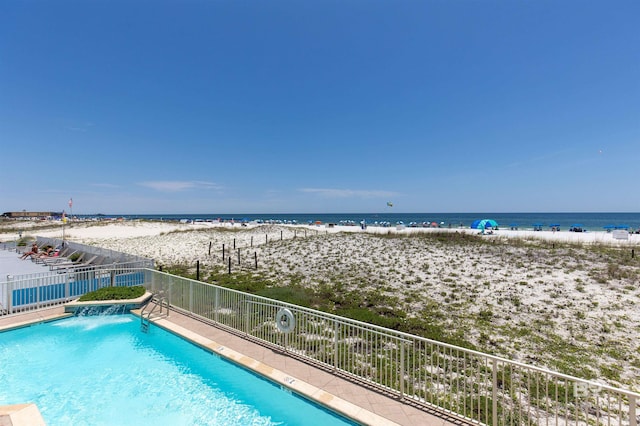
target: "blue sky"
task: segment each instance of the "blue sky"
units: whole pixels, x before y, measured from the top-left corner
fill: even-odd
[[[74,214],[384,212],[390,200],[397,212],[453,212],[640,211],[640,26],[640,3],[636,0],[608,1],[493,1],[421,0],[223,1],[11,0],[0,3],[0,211],[32,210],[63,211],[72,196]]]

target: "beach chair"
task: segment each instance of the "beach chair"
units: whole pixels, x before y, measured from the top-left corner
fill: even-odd
[[[78,251],[67,247],[59,251],[57,255],[51,257],[47,257],[39,259],[42,263],[48,266],[56,263],[71,262],[70,257],[74,255]]]
[[[92,255],[84,260],[72,263],[71,264],[65,263],[58,265],[52,265],[56,272],[72,272],[84,268],[91,266],[100,256],[96,255]]]
[[[75,252],[74,255],[79,253],[79,256],[73,260],[71,260],[71,254],[65,261],[59,262],[53,262],[49,264],[48,265],[50,270],[55,270],[62,267],[69,266],[73,266],[74,264],[78,264],[82,262],[86,255],[86,253],[82,252]]]

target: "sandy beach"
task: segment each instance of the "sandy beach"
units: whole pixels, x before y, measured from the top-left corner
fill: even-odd
[[[569,232],[497,230],[493,235],[478,236],[478,230],[462,229],[384,228],[368,227],[365,231],[356,226],[278,225],[156,222],[146,221],[68,223],[64,230],[65,239],[152,258],[161,266],[182,265],[193,269],[197,260],[203,268],[225,270],[228,261],[221,258],[223,243],[227,255],[232,251],[235,271],[239,249],[243,271],[261,275],[279,286],[295,284],[313,288],[323,286],[341,292],[357,292],[373,306],[387,304],[406,313],[407,317],[436,322],[479,350],[542,367],[638,391],[640,384],[640,235],[633,234],[626,240],[617,240],[608,232],[573,233]],[[0,241],[15,240],[20,229],[24,236],[62,237],[62,225],[25,222],[5,222],[0,230]],[[259,270],[252,269],[256,258]]]

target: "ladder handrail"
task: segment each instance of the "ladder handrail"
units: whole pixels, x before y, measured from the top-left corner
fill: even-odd
[[[142,308],[140,317],[141,319],[141,326],[142,330],[146,332],[151,321],[151,316],[157,307],[160,309],[159,314],[162,315],[162,311],[163,305],[166,306],[167,314],[166,314],[168,318],[169,314],[169,304],[166,297],[162,295],[162,297],[155,299],[154,297]],[[146,312],[146,319],[145,316],[145,310],[153,301],[153,306],[150,311]]]

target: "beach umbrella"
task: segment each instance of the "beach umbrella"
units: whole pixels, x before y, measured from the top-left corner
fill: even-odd
[[[553,223],[555,224],[550,224],[549,227],[559,227],[560,225],[561,224]]]
[[[471,229],[484,229],[488,227],[497,228],[498,224],[495,220],[491,219],[480,219],[482,220],[477,220],[472,223],[471,225]]]
[[[621,225],[617,225],[616,224],[615,229],[628,229],[629,227],[629,225],[624,225],[625,224]]]
[[[581,224],[572,224],[571,227],[574,228],[581,228],[584,226]]]
[[[615,225],[612,225],[611,224],[603,226],[603,228],[608,230],[615,229]]]

